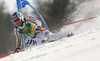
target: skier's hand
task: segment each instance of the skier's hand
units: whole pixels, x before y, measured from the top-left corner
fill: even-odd
[[[16,48],[14,53],[16,53],[20,52],[20,48]]]
[[[37,27],[39,28],[36,28],[35,32],[34,30],[35,34],[41,33],[40,32],[41,28]]]

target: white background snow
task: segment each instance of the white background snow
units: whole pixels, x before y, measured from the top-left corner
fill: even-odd
[[[69,27],[69,31],[70,29],[73,33],[74,32],[75,35],[69,38],[65,37],[61,39],[54,42],[48,43],[41,45],[30,48],[22,52],[10,55],[10,56],[0,59],[0,61],[100,61],[100,16],[99,12],[100,14],[99,10],[100,6],[96,6],[98,7],[96,9],[98,13],[95,15],[98,17],[91,20],[88,21],[90,22],[83,22],[82,24],[78,24],[81,26],[79,28],[75,28],[75,25],[77,26],[77,24],[72,25],[72,26]],[[84,8],[85,12],[85,13],[79,12],[81,19],[86,16],[86,11],[87,12],[91,13],[93,11],[89,12],[89,10],[85,9]],[[64,30],[67,28],[68,29],[68,27],[65,27],[61,29],[61,31],[66,32],[67,30]],[[74,19],[81,20],[77,18],[78,15],[77,15],[75,19],[74,17],[73,21]],[[72,30],[73,28],[75,30]],[[88,6],[87,4],[86,6]],[[91,8],[93,8],[92,6]],[[76,12],[78,12],[77,10]],[[75,16],[75,13],[74,14]]]

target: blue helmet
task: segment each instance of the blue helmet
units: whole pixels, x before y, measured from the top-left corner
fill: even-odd
[[[24,21],[23,15],[19,12],[16,12],[12,14],[12,20],[13,20],[17,18],[21,18],[21,21]]]

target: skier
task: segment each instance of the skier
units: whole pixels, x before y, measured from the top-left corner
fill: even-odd
[[[23,16],[20,12],[15,12],[14,14],[13,12],[12,18],[12,22],[15,24],[14,33],[16,37],[16,48],[15,52],[19,52],[21,48],[21,35],[23,35],[27,37],[25,40],[25,43],[30,46],[34,45],[38,45],[42,43],[46,40],[49,39],[47,38],[53,34],[49,31],[41,28],[42,25],[40,20],[37,19],[31,16],[27,16],[26,18],[24,17]]]

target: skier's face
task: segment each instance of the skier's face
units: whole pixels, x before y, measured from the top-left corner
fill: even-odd
[[[16,25],[21,26],[22,25],[22,21],[18,21],[20,22],[16,22]]]
[[[21,22],[20,18],[17,18],[13,20],[13,23],[19,26],[23,25],[22,24],[22,20]]]

